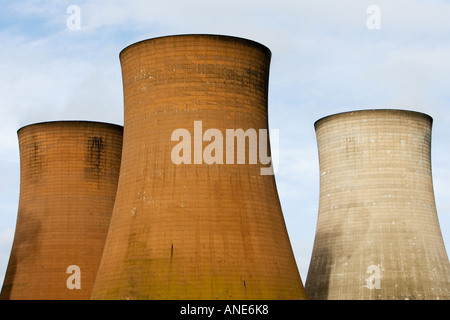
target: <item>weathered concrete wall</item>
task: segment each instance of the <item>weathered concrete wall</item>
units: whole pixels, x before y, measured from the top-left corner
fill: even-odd
[[[100,261],[109,225],[116,193],[120,166],[123,131],[121,126],[96,122],[72,121],[60,121],[29,125],[18,130],[20,153],[20,190],[18,214],[15,235],[11,254],[1,294],[1,299],[89,299]],[[79,266],[80,289],[69,289],[66,282],[75,272],[67,273],[67,268],[72,265]]]
[[[450,266],[441,234],[435,204],[432,180],[431,161],[431,139],[432,119],[425,114],[398,110],[368,110],[333,115],[319,120],[315,124],[319,154],[320,170],[320,200],[316,236],[306,286],[308,297],[312,299],[450,299]]]
[[[209,35],[185,35],[151,39],[134,44],[124,49],[120,54],[123,76],[125,117],[123,156],[117,196],[107,242],[92,296],[93,299],[300,299],[306,297],[289,241],[273,175],[260,175],[261,164],[228,164],[206,164],[204,160],[195,165],[193,154],[190,163],[175,164],[171,159],[171,151],[177,143],[171,140],[172,133],[179,128],[188,129],[192,137],[192,154],[195,153],[194,121],[202,121],[202,130],[217,129],[225,136],[227,129],[268,129],[267,105],[270,52],[267,48],[253,41],[232,37]],[[202,142],[204,147],[210,142]]]

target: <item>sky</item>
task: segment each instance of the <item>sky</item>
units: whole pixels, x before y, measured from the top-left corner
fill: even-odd
[[[121,0],[71,1],[59,0],[0,1],[0,286],[3,282],[13,240],[17,215],[20,180],[20,169],[17,130],[22,126],[38,122],[60,120],[85,120],[107,122],[123,125],[123,96],[119,52],[132,43],[149,38],[179,34],[220,34],[242,37],[259,42],[270,48],[272,53],[269,90],[269,128],[279,130],[279,168],[276,178],[281,203],[289,235],[301,277],[305,283],[314,240],[319,200],[319,167],[314,122],[327,115],[354,110],[383,108],[412,110],[426,113],[433,117],[432,158],[434,188],[439,220],[447,251],[450,247],[450,114],[450,0],[400,0],[392,1],[370,0],[317,0],[313,1],[293,0],[227,0],[155,1]]]

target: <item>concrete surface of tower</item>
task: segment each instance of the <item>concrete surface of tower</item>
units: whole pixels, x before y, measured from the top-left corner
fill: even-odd
[[[316,234],[310,266],[305,286],[309,298],[314,299],[450,299],[450,266],[440,229],[436,210],[432,178],[431,149],[432,118],[422,113],[398,110],[362,110],[333,115],[320,119],[315,125],[319,153],[320,173],[320,200]]]
[[[73,300],[78,299],[89,299],[100,261],[108,229],[116,192],[120,166],[123,128],[117,125],[85,121],[57,121],[28,125],[18,130],[20,157],[20,189],[18,213],[14,240],[1,294],[1,299]]]
[[[207,144],[194,139],[189,163],[175,164],[170,157],[176,142],[172,141],[172,135],[176,129],[187,129],[194,137],[194,121],[201,121],[203,133],[212,128],[225,135],[227,129],[268,129],[268,87],[271,52],[267,47],[253,41],[235,37],[215,35],[181,35],[150,39],[136,43],[124,49],[120,54],[124,91],[124,148],[117,196],[110,228],[92,297],[94,299],[304,299],[305,294],[287,232],[273,175],[261,175],[259,164],[216,163],[208,164],[201,160],[202,148]],[[195,156],[200,150],[200,159]]]

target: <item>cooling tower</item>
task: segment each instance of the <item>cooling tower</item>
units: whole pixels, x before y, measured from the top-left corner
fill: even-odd
[[[29,125],[19,129],[18,134],[20,154],[20,193],[15,235],[1,295],[1,299],[60,299],[69,300],[90,298],[108,229],[116,194],[120,165],[123,130],[121,126],[102,123],[78,121],[56,121]]]
[[[450,299],[450,267],[438,221],[433,190],[431,163],[431,140],[432,118],[424,114],[410,111],[392,110],[364,110],[333,115],[321,119],[315,123],[320,163],[320,200],[316,234],[309,271],[305,286],[309,299]]]
[[[260,44],[246,39],[215,35],[182,35],[156,38],[136,43],[124,49],[120,54],[124,92],[124,147],[117,195],[105,248],[92,295],[93,299],[291,299],[303,299],[305,295],[286,229],[273,175],[261,174],[262,161],[253,162],[254,138],[246,137],[245,164],[236,158],[241,147],[229,141],[227,133],[240,129],[249,135],[264,132],[268,127],[268,87],[271,50]],[[233,161],[225,155],[231,150],[236,152]],[[260,133],[258,143],[261,151],[261,142],[269,144]]]

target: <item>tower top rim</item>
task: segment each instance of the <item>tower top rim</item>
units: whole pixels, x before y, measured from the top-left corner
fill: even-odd
[[[340,112],[328,115],[321,118],[314,122],[314,127],[316,128],[323,122],[332,118],[339,117],[350,117],[355,114],[359,114],[363,113],[372,114],[376,113],[379,114],[406,114],[415,115],[419,117],[423,117],[428,118],[433,123],[433,118],[429,115],[425,113],[417,111],[404,109],[374,108],[372,109],[362,109],[350,111]]]
[[[272,54],[269,48],[263,44],[254,40],[237,36],[217,34],[189,33],[185,34],[177,34],[161,36],[145,39],[130,44],[121,50],[119,54],[120,58],[124,52],[130,48],[140,44],[157,40],[176,38],[181,38],[179,39],[186,38],[213,38],[225,40],[232,40],[236,41],[245,42],[249,44],[263,48],[268,54],[271,57]]]

